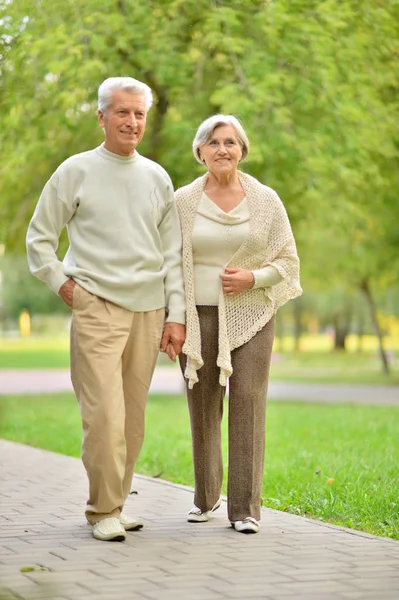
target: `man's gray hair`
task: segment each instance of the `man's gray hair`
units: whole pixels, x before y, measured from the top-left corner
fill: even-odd
[[[110,77],[103,81],[98,90],[98,109],[105,115],[111,102],[113,93],[119,90],[123,90],[144,96],[147,111],[149,110],[153,102],[152,92],[149,86],[142,82],[131,77]]]
[[[242,156],[239,162],[243,161],[248,156],[249,150],[249,141],[245,131],[239,120],[235,116],[231,115],[216,114],[208,118],[202,122],[198,129],[193,142],[193,152],[196,159],[199,163],[204,164],[200,157],[199,150],[211,137],[215,129],[220,126],[231,126],[235,129],[242,152]]]

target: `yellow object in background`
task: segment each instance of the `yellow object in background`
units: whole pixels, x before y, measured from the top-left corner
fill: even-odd
[[[26,311],[22,311],[19,318],[19,325],[20,333],[21,337],[29,337],[31,332],[31,321],[29,313]]]

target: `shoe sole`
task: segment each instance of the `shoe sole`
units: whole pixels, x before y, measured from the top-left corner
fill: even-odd
[[[235,527],[234,523],[231,523],[231,527],[236,531],[240,533],[249,534],[254,534],[258,533],[260,528],[254,529],[250,528],[238,529]]]
[[[120,542],[124,541],[126,539],[126,535],[122,534],[117,534],[106,536],[96,536],[93,532],[93,537],[97,540],[101,541]]]
[[[129,532],[133,531],[137,531],[143,528],[144,525],[141,523],[137,523],[131,526],[127,527],[126,527],[122,525],[124,527],[125,531],[129,531]]]

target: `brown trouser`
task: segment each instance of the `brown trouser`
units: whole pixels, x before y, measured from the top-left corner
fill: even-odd
[[[231,356],[233,369],[233,373],[229,380],[228,423],[229,460],[228,465],[228,518],[232,521],[241,520],[249,516],[260,519],[260,512],[264,464],[266,400],[271,355],[274,336],[274,317],[249,342],[232,351]],[[195,483],[194,504],[203,511],[210,510],[218,499],[221,491],[223,476],[221,433],[221,424],[223,413],[223,402],[226,391],[219,383],[219,368],[216,364],[218,352],[218,308],[209,306],[197,306],[200,323],[202,357],[205,363],[198,373],[199,380],[187,394],[191,422]],[[186,356],[180,355],[181,368],[185,368]]]
[[[73,313],[71,331],[71,373],[73,386],[77,397],[82,417],[83,431],[82,459],[89,478],[89,498],[87,503],[86,518],[92,524],[106,517],[119,516],[130,490],[135,466],[144,439],[145,409],[149,387],[157,359],[163,329],[164,309],[145,312],[132,312],[96,296],[76,284],[73,296]]]

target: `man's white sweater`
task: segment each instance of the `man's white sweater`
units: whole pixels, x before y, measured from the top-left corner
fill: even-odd
[[[41,195],[27,233],[27,251],[30,270],[56,293],[70,277],[88,291],[132,311],[148,311],[166,307],[168,322],[185,323],[185,307],[181,260],[181,235],[171,179],[161,166],[135,152],[127,158],[108,151],[103,144],[96,149],[73,156],[62,163],[47,183]],[[67,227],[70,245],[62,263],[56,256],[59,237],[63,226]]]

